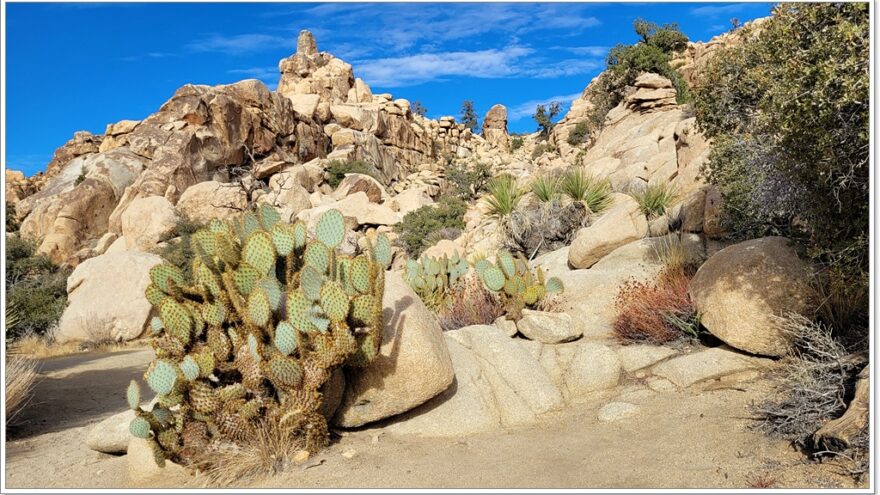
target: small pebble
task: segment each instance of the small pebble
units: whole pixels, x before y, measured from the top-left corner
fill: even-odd
[[[300,450],[294,454],[293,460],[296,465],[302,464],[308,460],[310,456],[309,452],[305,450]]]
[[[351,449],[348,450],[342,453],[342,456],[347,459],[350,459],[354,457],[357,453],[355,450]]]

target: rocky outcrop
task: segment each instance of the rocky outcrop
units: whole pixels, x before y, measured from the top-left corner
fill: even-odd
[[[502,150],[509,151],[509,139],[507,127],[507,110],[505,106],[500,104],[496,104],[491,107],[484,117],[482,127],[482,136],[486,141]]]
[[[569,264],[576,268],[588,268],[617,248],[643,237],[647,234],[648,224],[645,215],[640,211],[638,203],[629,195],[616,193],[612,196],[614,202],[607,212],[594,223],[587,227],[580,230],[574,239],[569,250]]]
[[[667,78],[651,73],[646,73],[639,76],[634,83],[636,90],[624,97],[623,102],[627,109],[643,113],[660,110],[669,107],[674,107],[676,104],[676,91],[671,82]]]
[[[690,293],[701,316],[701,324],[714,335],[731,346],[749,353],[770,356],[780,356],[786,353],[792,336],[784,333],[776,319],[790,313],[805,315],[815,307],[811,285],[812,270],[809,264],[800,259],[788,240],[782,237],[767,237],[735,244],[717,252],[702,265],[690,283]]]
[[[163,261],[159,256],[135,251],[122,251],[94,257],[78,265],[67,281],[68,305],[62,315],[55,338],[58,342],[79,341],[101,342],[106,340],[119,342],[134,339],[141,335],[149,318],[151,306],[143,294],[150,282],[149,269]]]

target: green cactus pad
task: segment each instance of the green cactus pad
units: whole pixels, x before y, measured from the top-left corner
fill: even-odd
[[[194,410],[201,413],[208,414],[215,412],[221,404],[212,386],[202,381],[195,381],[192,385],[189,391],[189,398]]]
[[[170,294],[174,286],[182,286],[184,283],[184,276],[182,270],[175,266],[167,263],[163,263],[152,267],[149,272],[151,283],[167,294]]]
[[[564,286],[561,280],[557,277],[552,277],[546,281],[545,287],[548,294],[552,294],[557,293],[564,291]]]
[[[152,408],[151,413],[154,420],[162,426],[168,425],[172,422],[174,418],[170,410],[156,405]]]
[[[507,279],[504,285],[504,292],[508,295],[512,297],[516,297],[522,294],[526,289],[526,284],[523,278],[519,276],[515,275],[512,277]]]
[[[300,273],[300,281],[302,292],[307,299],[311,301],[317,301],[320,297],[320,289],[324,281],[323,275],[310,265],[305,265]]]
[[[231,343],[224,330],[220,328],[210,328],[207,333],[207,341],[208,347],[217,361],[225,361],[228,357],[232,347]]]
[[[253,212],[249,211],[240,216],[238,228],[239,232],[239,237],[243,238],[247,238],[255,232],[261,229],[261,226],[258,217]]]
[[[516,268],[514,259],[512,255],[508,252],[504,251],[500,251],[497,256],[497,263],[498,267],[502,269],[506,277],[513,277],[516,273]]]
[[[138,384],[135,380],[132,380],[129,385],[126,391],[126,398],[130,409],[135,410],[139,409],[140,403],[140,388]]]
[[[217,255],[217,246],[215,238],[215,233],[209,230],[199,230],[192,235],[191,242],[192,246],[197,252],[201,252],[206,257],[213,257]]]
[[[246,390],[239,382],[234,384],[228,385],[221,388],[217,389],[216,393],[219,400],[223,402],[227,402],[236,399],[244,398],[246,394]]]
[[[493,265],[485,269],[481,277],[488,289],[494,292],[498,292],[504,287],[505,281],[504,273],[497,267]]]
[[[387,236],[383,234],[377,236],[373,250],[373,256],[375,261],[381,266],[386,269],[391,265],[393,254],[392,246]]]
[[[156,438],[160,446],[166,451],[174,452],[180,448],[179,436],[174,429],[167,429],[160,431]]]
[[[242,257],[243,261],[257,270],[262,275],[268,274],[275,268],[276,258],[276,252],[271,238],[268,233],[260,231],[252,234],[245,243],[242,249]]]
[[[279,223],[273,227],[271,232],[273,243],[279,256],[286,256],[292,252],[295,246],[295,236],[294,229],[291,225]]]
[[[276,381],[286,386],[295,387],[299,385],[302,377],[302,372],[298,363],[295,359],[284,357],[277,357],[268,362],[268,375],[273,382]]]
[[[163,359],[159,359],[153,363],[145,374],[145,378],[150,388],[156,393],[160,395],[166,395],[172,393],[178,378],[178,373],[177,366],[171,362]]]
[[[306,226],[304,222],[300,220],[296,222],[292,225],[292,230],[294,237],[294,250],[299,251],[305,247],[307,239],[307,230]]]
[[[151,429],[149,421],[143,417],[137,416],[130,422],[129,426],[129,430],[132,435],[137,438],[145,439],[149,438],[151,433]]]
[[[282,355],[287,356],[292,354],[296,351],[298,344],[298,338],[297,331],[292,324],[287,321],[281,321],[278,325],[275,330],[274,342],[275,346]]]
[[[219,219],[215,218],[209,221],[207,225],[207,230],[213,233],[224,232],[230,235],[231,232],[227,223]]]
[[[215,232],[214,237],[216,246],[217,256],[226,263],[232,265],[237,265],[240,261],[240,250],[238,247],[231,234],[224,232]]]
[[[159,309],[160,316],[167,332],[179,340],[185,345],[189,343],[191,338],[192,320],[189,312],[186,307],[178,303],[174,300],[166,297]]]
[[[281,220],[280,214],[277,211],[273,206],[263,203],[258,210],[258,215],[263,229],[269,231]]]
[[[301,291],[294,291],[288,294],[287,303],[287,312],[288,320],[293,327],[301,331],[306,331],[309,325],[308,320],[309,311],[311,307],[311,303],[304,295]]]
[[[265,291],[269,299],[271,309],[274,311],[278,310],[280,306],[282,293],[282,288],[280,282],[272,275],[264,278],[258,283],[258,287]]]
[[[192,381],[198,378],[200,371],[198,365],[191,355],[187,355],[181,362],[179,366],[184,376],[188,381]]]
[[[216,361],[213,355],[210,351],[210,349],[206,349],[202,352],[196,353],[191,355],[199,369],[199,377],[206,378],[212,374],[216,366]]]
[[[316,238],[326,246],[330,248],[335,248],[341,245],[345,234],[345,229],[344,218],[340,211],[335,209],[331,209],[322,214],[317,223],[315,232]]]
[[[304,261],[305,265],[311,267],[321,274],[325,274],[326,273],[330,263],[330,252],[327,247],[319,241],[308,242],[304,255]]]
[[[261,347],[260,343],[254,335],[255,334],[248,334],[247,339],[247,348],[250,355],[255,361],[259,362],[261,359]]]
[[[165,328],[161,318],[155,316],[150,319],[151,335],[157,335]]]
[[[320,304],[324,312],[331,321],[338,322],[344,320],[348,313],[349,298],[340,284],[334,281],[331,281],[324,284],[321,290]]]
[[[346,364],[355,367],[363,367],[368,365],[375,359],[378,354],[378,347],[372,334],[360,334],[356,336],[357,344],[356,351],[348,360]]]
[[[370,262],[366,257],[358,256],[352,260],[349,275],[349,279],[352,286],[360,293],[365,293],[369,291],[370,287]]]
[[[354,328],[370,327],[373,323],[375,298],[369,294],[354,297],[351,302],[351,306],[349,316],[350,325]]]
[[[159,306],[164,298],[168,296],[156,286],[150,283],[145,290],[145,296],[149,303],[154,306]]]
[[[482,277],[486,270],[492,266],[492,263],[484,259],[480,259],[475,265],[475,271],[478,276]]]
[[[540,292],[539,291],[539,286],[529,286],[522,294],[523,302],[527,305],[532,305],[536,303],[539,299]]]
[[[245,296],[249,295],[251,291],[255,288],[258,282],[262,276],[260,272],[256,269],[247,264],[241,264],[234,273],[233,277],[236,287],[241,294]]]
[[[198,263],[198,265],[194,271],[194,275],[199,284],[207,290],[214,297],[220,297],[222,293],[222,290],[219,282],[214,272],[203,263]]]
[[[251,324],[261,327],[265,326],[268,322],[272,312],[269,297],[265,290],[261,288],[257,288],[248,296],[247,305],[248,318]]]
[[[311,325],[319,331],[323,333],[327,332],[329,327],[330,321],[324,314],[321,307],[318,305],[313,305],[310,309],[308,313],[308,320]]]
[[[207,303],[202,305],[202,317],[207,324],[213,326],[221,326],[225,320],[227,310],[225,305],[222,301],[218,300],[213,303]]]

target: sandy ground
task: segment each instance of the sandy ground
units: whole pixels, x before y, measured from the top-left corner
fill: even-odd
[[[631,487],[711,487],[746,488],[763,479],[778,488],[810,487],[814,488],[853,487],[851,479],[833,464],[811,464],[784,442],[775,441],[749,429],[748,405],[767,391],[767,384],[759,380],[740,387],[711,391],[662,393],[640,401],[640,415],[611,423],[600,423],[596,418],[598,408],[609,400],[608,395],[545,417],[540,424],[504,432],[449,439],[391,436],[378,427],[340,433],[332,445],[302,467],[242,486],[255,487],[353,488],[358,487],[616,488]],[[135,349],[117,352],[83,354],[44,361],[41,370],[43,377],[36,389],[37,398],[21,415],[22,424],[7,430],[6,486],[10,488],[109,488],[136,487],[128,481],[126,458],[89,451],[83,442],[91,424],[125,409],[124,390],[130,379],[141,375],[152,356],[150,349]],[[205,482],[197,476],[159,476],[148,487],[203,487]]]

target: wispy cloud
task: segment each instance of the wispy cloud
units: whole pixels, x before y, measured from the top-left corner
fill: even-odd
[[[552,49],[571,53],[577,55],[583,55],[597,57],[605,57],[611,48],[607,46],[554,46]]]
[[[188,44],[187,48],[193,51],[200,52],[222,52],[237,55],[248,53],[256,52],[281,46],[292,49],[296,44],[296,39],[292,38],[279,36],[256,33],[242,34],[230,36],[214,35],[193,42]]]
[[[715,5],[702,6],[690,10],[691,15],[713,18],[717,18],[723,15],[728,15],[737,13],[742,11],[748,7],[748,4],[744,3],[736,3],[738,4]]]
[[[554,102],[559,102],[563,108],[563,112],[570,106],[571,102],[580,96],[582,92],[572,93],[574,94],[553,96],[547,98],[531,100],[522,103],[512,107],[508,111],[508,117],[510,121],[516,121],[527,117],[531,117],[534,113],[537,105],[547,105]]]

